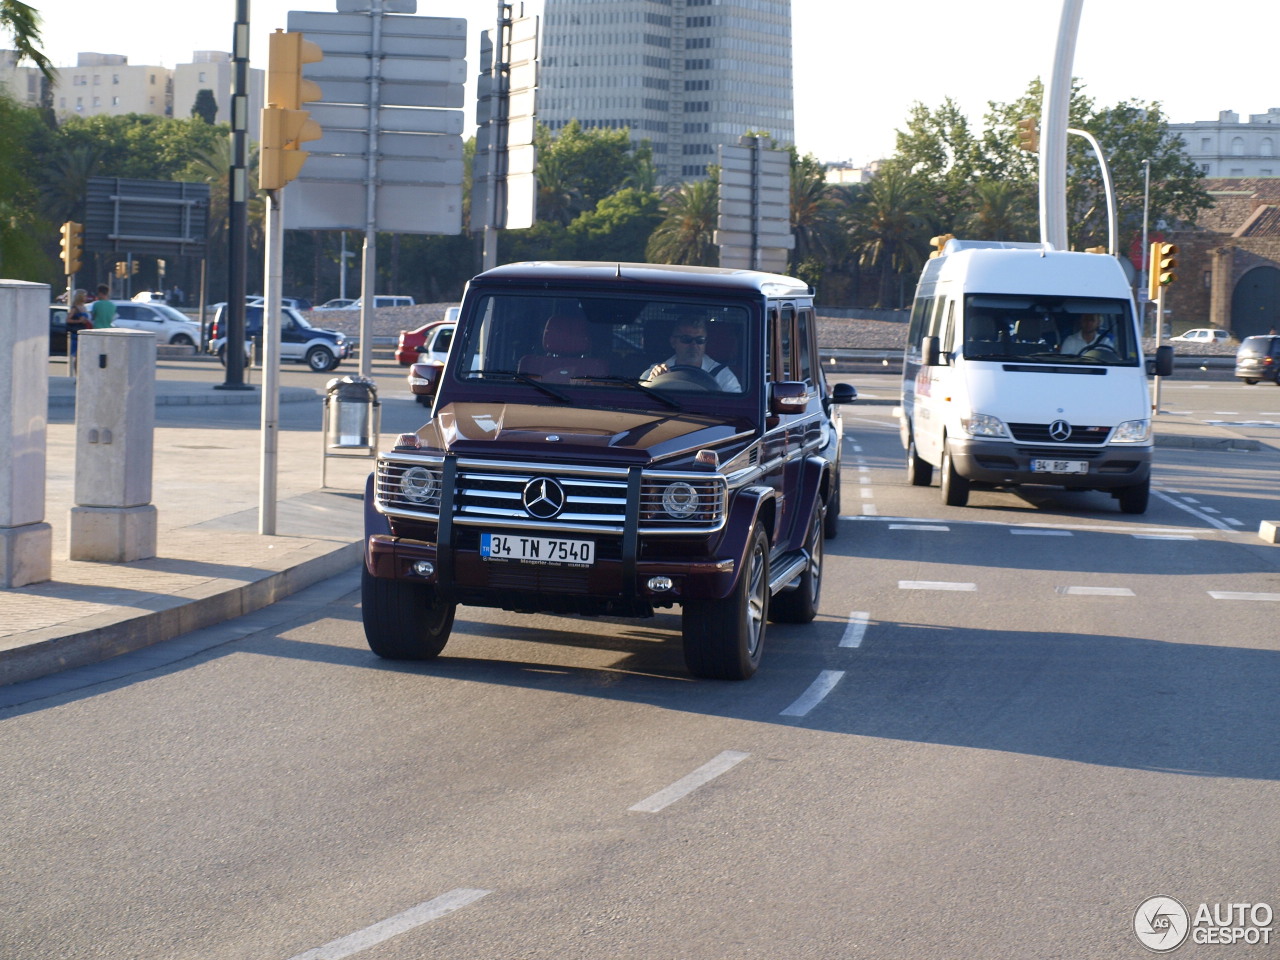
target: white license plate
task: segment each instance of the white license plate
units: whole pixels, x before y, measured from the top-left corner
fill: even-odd
[[[1034,459],[1031,463],[1032,472],[1055,474],[1088,474],[1088,461]]]
[[[530,563],[561,564],[588,566],[594,563],[594,541],[501,534],[481,533],[480,544],[482,558],[497,560],[511,560]]]

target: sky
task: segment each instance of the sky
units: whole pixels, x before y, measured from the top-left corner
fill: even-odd
[[[918,0],[912,4],[865,0],[791,0],[796,142],[801,154],[862,165],[894,153],[895,130],[903,128],[914,102],[936,109],[950,96],[980,130],[987,103],[1016,101],[1035,77],[1048,77],[1052,69],[1061,13],[1061,0]],[[1274,36],[1280,23],[1280,5],[1271,0],[1215,0],[1209,7],[1191,0],[1168,0],[1159,19],[1150,0],[1083,0],[1072,71],[1099,107],[1127,101],[1158,102],[1170,123],[1216,120],[1220,111],[1233,110],[1243,119],[1280,105],[1275,59],[1248,39]],[[202,0],[188,5],[161,0],[29,0],[43,18],[42,48],[56,66],[73,66],[80,51],[125,54],[130,64],[171,66],[189,61],[194,50],[230,50],[236,0]],[[253,66],[266,68],[267,33],[286,26],[289,10],[335,11],[335,0],[250,0],[250,55]],[[418,0],[417,15],[468,18],[468,74],[475,72],[480,31],[494,27],[498,0]],[[1207,34],[1206,26],[1232,25],[1228,33]],[[475,110],[468,105],[465,118],[470,131]]]

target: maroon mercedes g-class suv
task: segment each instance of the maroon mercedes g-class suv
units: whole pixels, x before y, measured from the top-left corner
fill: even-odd
[[[362,598],[365,638],[376,655],[394,659],[433,659],[447,643],[458,603],[528,612],[647,617],[657,608],[681,606],[684,656],[689,671],[702,678],[747,679],[759,666],[768,620],[805,624],[814,618],[819,600],[824,540],[839,528],[841,423],[837,405],[855,399],[854,389],[842,383],[829,395],[819,359],[811,289],[794,278],[751,271],[641,264],[540,262],[503,265],[471,280],[447,363],[416,363],[409,377],[413,393],[432,398],[430,421],[380,455],[365,494],[366,543]]]

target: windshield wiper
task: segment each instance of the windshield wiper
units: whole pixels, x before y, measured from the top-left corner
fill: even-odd
[[[564,403],[570,403],[571,399],[561,392],[546,384],[526,374],[511,370],[483,370],[470,372],[467,376],[466,380],[489,378],[502,379],[520,382],[535,387],[545,394]]]
[[[646,386],[637,378],[609,375],[601,375],[599,376],[586,376],[574,377],[574,381],[585,381],[595,383],[614,383],[626,386],[641,392],[650,398],[655,399],[670,408],[682,411],[683,407],[680,403],[658,391]]]

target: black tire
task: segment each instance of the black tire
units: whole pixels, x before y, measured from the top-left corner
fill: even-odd
[[[1247,385],[1253,385],[1258,384],[1259,380],[1255,378],[1243,378],[1243,382]],[[1277,382],[1280,384],[1280,381]]]
[[[176,334],[170,342],[171,345],[178,346],[195,346],[194,341],[188,335],[179,333],[181,334]]]
[[[327,372],[335,368],[338,364],[338,360],[335,354],[323,346],[314,346],[307,351],[304,361],[313,372]]]
[[[823,534],[828,539],[836,539],[840,532],[841,489],[840,466],[835,464],[832,471],[832,488],[826,501],[823,513]]]
[[[907,453],[907,474],[909,483],[913,486],[931,486],[933,469],[932,465],[920,458],[917,453],[913,438],[909,443]]]
[[[362,616],[365,635],[370,649],[379,657],[396,660],[430,660],[440,655],[448,640],[454,620],[456,604],[436,603],[433,588],[408,582],[374,577],[366,568],[362,568]]]
[[[747,680],[757,671],[763,651],[769,607],[769,544],[765,529],[756,526],[751,533],[746,560],[731,595],[721,600],[693,601],[684,604],[682,616],[682,638],[686,666],[693,675],[706,679]]]
[[[772,622],[803,624],[811,622],[817,616],[821,595],[823,554],[823,517],[815,516],[811,523],[810,532],[806,547],[809,553],[809,562],[800,576],[800,582],[795,589],[780,593],[773,597],[769,609],[769,618]]]
[[[225,367],[227,362],[226,359],[226,352],[225,345],[217,350],[217,357],[221,365]]]
[[[1146,512],[1149,503],[1150,483],[1149,479],[1140,484],[1119,489],[1114,494],[1121,512],[1128,514],[1142,514]]]
[[[970,481],[957,473],[949,449],[944,441],[943,458],[941,468],[941,492],[944,503],[949,506],[962,507],[967,504],[970,491]]]

